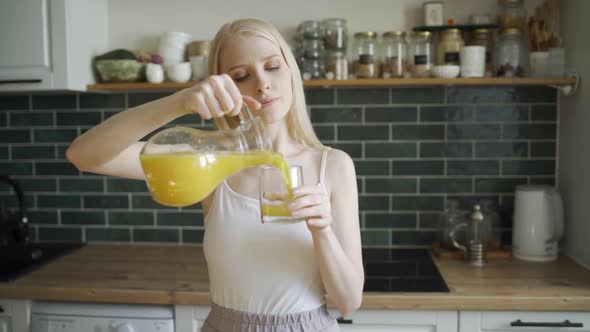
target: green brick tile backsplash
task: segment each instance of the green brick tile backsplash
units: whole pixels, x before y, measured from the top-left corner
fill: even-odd
[[[9,115],[10,120],[9,121],[10,126],[15,128],[18,127],[43,126],[54,126],[54,113],[52,112],[34,113],[26,111],[28,112],[10,112]]]
[[[102,121],[102,116],[101,112],[58,112],[56,115],[56,120],[57,126],[94,126]]]
[[[24,129],[6,129],[0,128],[0,144],[7,143],[31,143],[31,131]]]
[[[417,113],[418,115],[417,107],[380,107],[367,106],[365,109],[365,122],[417,122]]]
[[[52,145],[45,145],[47,146],[39,145],[34,146],[12,146],[12,160],[21,159],[55,159],[56,155],[55,147]]]
[[[510,238],[511,216],[515,187],[520,184],[532,183],[553,185],[555,181],[557,134],[557,92],[551,88],[532,86],[501,87],[311,88],[304,91],[315,132],[323,143],[346,152],[353,158],[357,174],[362,245],[391,247],[426,246],[439,239],[443,225],[440,215],[447,199],[456,198],[465,209],[484,199],[491,199],[500,209],[508,243]],[[13,176],[25,190],[33,237],[39,241],[202,243],[204,231],[203,213],[199,204],[184,208],[169,208],[153,201],[144,182],[80,172],[65,159],[65,151],[73,139],[96,124],[124,110],[170,94],[166,92],[94,93],[20,94],[0,96],[0,174]],[[194,116],[184,116],[165,126],[177,125],[212,128],[212,124]],[[0,197],[10,209],[16,207],[16,200],[9,187],[0,185]]]
[[[69,110],[77,108],[77,100],[78,94],[67,94],[61,95],[57,94],[53,95],[47,94],[33,94],[32,99],[32,106],[33,110],[54,109],[58,109]]]
[[[85,229],[86,236],[86,240],[90,242],[129,242],[131,239],[131,229],[109,228],[101,228],[89,227]]]
[[[22,110],[20,109],[26,110],[30,109],[30,95],[24,94],[17,95],[0,95],[0,110]]]
[[[95,109],[96,108],[104,109],[105,108],[124,108],[126,101],[126,95],[121,93],[104,94],[102,93],[87,93],[81,94],[79,100],[81,109],[91,108]]]
[[[185,243],[190,243],[195,244],[204,242],[203,241],[204,232],[203,230],[195,229],[183,229],[182,232],[182,242]]]

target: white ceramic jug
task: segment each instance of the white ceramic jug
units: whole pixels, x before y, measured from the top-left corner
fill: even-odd
[[[514,208],[513,225],[513,245],[512,252],[514,257],[521,260],[542,262],[555,260],[558,255],[558,241],[562,237],[564,225],[562,200],[560,195],[555,188],[550,186],[536,185],[519,185],[516,189]]]

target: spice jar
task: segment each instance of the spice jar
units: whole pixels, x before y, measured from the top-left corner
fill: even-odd
[[[489,77],[492,76],[493,70],[493,57],[494,43],[492,34],[491,30],[487,29],[477,29],[472,32],[471,38],[468,44],[470,46],[484,46],[486,50],[485,51],[485,76]]]
[[[394,31],[392,32],[386,32],[381,36],[383,37],[381,51],[382,49],[381,66],[381,75],[383,78],[398,77],[403,77],[403,76],[407,70],[407,58],[406,60],[407,46],[405,40],[405,32]]]
[[[346,52],[347,48],[348,38],[348,32],[346,22],[346,20],[341,18],[334,18],[332,19],[327,19],[322,21],[323,29],[323,35],[324,45],[326,50],[333,51]]]
[[[361,32],[354,34],[353,59],[353,72],[357,78],[375,78],[379,75],[378,65],[376,57],[376,50],[377,34],[373,32]]]
[[[437,57],[437,65],[460,65],[460,54],[462,49],[464,45],[464,42],[459,29],[447,29],[442,32],[441,40],[438,46]]]
[[[325,68],[325,75],[326,79],[344,80],[348,79],[348,61],[346,56],[344,52],[334,51],[328,51],[326,55]]]
[[[524,0],[500,0],[500,7],[498,20],[500,27],[504,29],[513,28],[521,29],[525,27],[527,14],[526,8],[524,6]]]
[[[526,72],[528,54],[522,36],[521,30],[512,28],[503,30],[496,47],[495,64],[494,68],[497,76],[506,77],[521,77],[525,76]]]
[[[419,32],[415,32],[409,45],[409,52],[411,71],[413,77],[428,77],[431,75],[432,63],[432,48],[431,33],[427,31],[423,31]]]

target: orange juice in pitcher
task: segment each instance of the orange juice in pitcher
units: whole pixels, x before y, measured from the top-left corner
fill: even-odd
[[[173,152],[148,155],[142,155],[140,158],[151,194],[155,201],[164,205],[179,207],[186,206],[199,202],[212,192],[219,183],[229,176],[247,167],[262,165],[272,165],[278,168],[283,174],[283,178],[289,189],[291,188],[290,180],[288,174],[288,166],[280,154],[266,151],[234,152],[223,151],[214,153]]]
[[[188,206],[197,203],[209,195],[219,183],[229,176],[247,167],[262,165],[272,165],[280,170],[290,195],[289,166],[279,153],[272,152],[271,143],[260,118],[253,117],[244,103],[244,111],[239,114],[239,126],[230,129],[224,117],[216,118],[216,124],[220,130],[201,130],[185,127],[175,127],[166,129],[154,135],[145,145],[140,154],[140,160],[146,179],[147,185],[154,200],[161,204],[176,207]]]

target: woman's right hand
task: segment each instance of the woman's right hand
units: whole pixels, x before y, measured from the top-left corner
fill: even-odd
[[[234,81],[226,74],[221,75],[212,75],[192,87],[182,91],[183,94],[184,106],[188,113],[196,113],[204,119],[210,119],[225,116],[223,115],[237,116],[240,112],[244,101],[251,109],[256,110],[262,106],[257,100],[249,96],[242,96]]]

